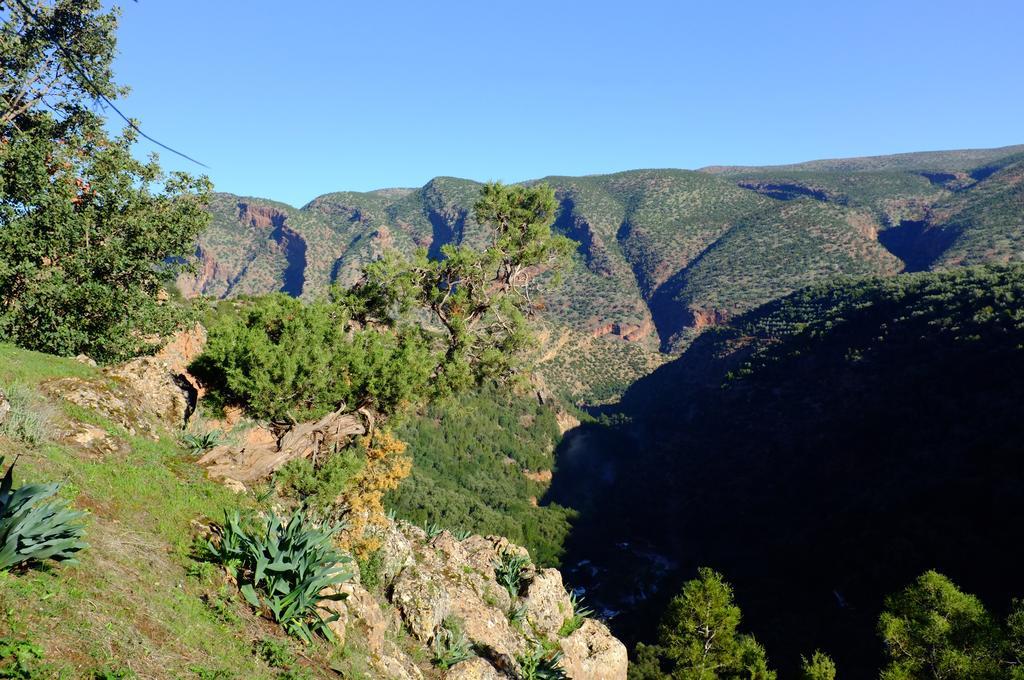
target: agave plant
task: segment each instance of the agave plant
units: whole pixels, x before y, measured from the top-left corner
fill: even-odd
[[[182,445],[190,451],[194,455],[200,455],[219,445],[223,439],[221,431],[218,428],[204,433],[199,434],[193,433],[184,433],[179,438]]]
[[[559,635],[563,637],[570,635],[581,627],[586,619],[591,617],[596,613],[593,609],[584,604],[584,597],[577,595],[576,591],[570,591],[571,615],[565,619],[559,631]]]
[[[459,621],[453,618],[449,617],[443,621],[442,625],[436,632],[432,646],[433,656],[432,660],[434,665],[443,670],[448,669],[457,664],[468,659],[472,656],[469,641],[466,636]]]
[[[524,680],[568,680],[568,676],[561,665],[562,651],[548,651],[541,642],[535,642],[531,650],[516,657],[520,667],[520,677]]]
[[[0,571],[19,565],[49,559],[70,564],[76,564],[75,553],[89,546],[81,540],[84,534],[83,512],[70,510],[66,501],[59,499],[47,501],[58,493],[61,484],[30,484],[13,489],[13,463],[0,482]],[[5,459],[0,455],[0,467]]]
[[[325,588],[338,585],[350,579],[353,574],[340,566],[351,559],[335,549],[332,540],[340,525],[315,527],[299,510],[285,524],[274,513],[258,522],[254,529],[243,524],[238,512],[226,513],[218,543],[209,542],[208,549],[211,557],[233,571],[241,584],[239,591],[252,606],[266,612],[288,632],[308,643],[318,634],[333,642],[334,637],[327,625],[338,618],[337,614],[326,615],[321,603],[326,600],[343,599],[343,595],[322,595]]]
[[[524,576],[531,562],[529,557],[507,549],[502,551],[495,566],[495,575],[499,584],[505,587],[509,594],[514,598],[519,594]]]

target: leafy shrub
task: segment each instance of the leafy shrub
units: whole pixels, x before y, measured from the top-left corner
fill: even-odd
[[[207,546],[210,556],[233,571],[238,579],[241,593],[253,607],[265,611],[289,633],[308,643],[318,634],[333,642],[334,637],[327,625],[338,617],[335,613],[324,619],[320,603],[329,599],[342,599],[340,595],[325,596],[320,594],[326,587],[339,585],[352,577],[338,565],[351,559],[333,548],[332,539],[341,526],[314,527],[301,511],[296,511],[286,525],[273,513],[264,519],[254,521],[253,526],[244,526],[237,511],[226,514],[224,523],[220,529],[220,541]]]
[[[296,662],[296,658],[289,648],[288,644],[271,638],[265,638],[254,643],[254,653],[269,666],[273,668],[288,668]]]
[[[432,645],[433,657],[433,664],[442,669],[447,669],[471,657],[470,644],[458,620],[447,617],[435,635]]]
[[[300,458],[289,461],[275,475],[276,482],[281,491],[295,497],[309,507],[316,509],[325,509],[333,506],[347,489],[351,480],[366,465],[366,458],[359,454],[357,447],[350,447],[331,454],[321,465],[316,466],[307,458]]]
[[[416,398],[426,386],[432,369],[429,350],[419,328],[394,331],[355,327],[349,323],[348,312],[340,305],[322,301],[306,304],[280,293],[256,298],[236,315],[223,317],[213,322],[204,353],[193,362],[191,369],[211,386],[215,398],[225,403],[240,403],[258,418],[306,420],[316,418],[344,404],[353,408],[366,404],[385,414]]]
[[[356,560],[358,561],[361,584],[366,588],[371,591],[378,589],[382,584],[383,553],[378,549],[365,556]]]
[[[56,415],[56,410],[34,390],[19,383],[11,383],[0,388],[0,395],[5,396],[11,408],[0,421],[0,434],[30,445],[36,445],[50,438],[54,430],[53,421]]]
[[[0,678],[16,678],[26,680],[47,677],[45,669],[41,667],[40,661],[43,657],[43,649],[29,640],[6,638],[0,638]]]
[[[501,552],[495,567],[496,580],[514,597],[518,596],[527,569],[531,563],[529,556],[506,549]]]
[[[562,652],[548,650],[541,642],[536,642],[530,650],[516,657],[520,667],[520,675],[523,680],[567,680],[568,676],[561,665]]]
[[[84,534],[83,512],[69,510],[67,502],[62,500],[45,501],[57,494],[60,487],[58,483],[46,484],[28,484],[17,489],[13,489],[13,476],[14,464],[10,465],[0,485],[0,570],[27,563],[51,559],[69,564],[77,564],[76,553],[88,546],[81,540]],[[0,467],[4,459],[0,456]]]

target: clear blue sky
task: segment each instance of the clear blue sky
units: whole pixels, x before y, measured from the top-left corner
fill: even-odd
[[[1024,143],[1024,1],[1005,1],[707,2],[638,0],[616,3],[574,1],[448,2],[209,0],[141,0],[123,5],[116,76],[134,91],[121,105],[153,136],[206,162],[219,190],[273,198],[298,205],[328,191],[421,185],[436,175],[514,181],[554,174],[591,174],[645,167],[694,168],[711,164],[775,164],[817,158]],[[168,168],[197,169],[165,152],[160,156]]]

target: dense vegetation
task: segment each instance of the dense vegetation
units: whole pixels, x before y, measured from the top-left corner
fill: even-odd
[[[883,680],[1016,680],[1024,675],[1024,603],[1015,599],[1004,624],[990,614],[977,597],[963,592],[946,577],[930,569],[899,592],[887,598],[876,628],[886,657],[880,675]],[[735,603],[731,586],[714,570],[700,568],[697,577],[684,585],[682,592],[671,600],[659,626],[657,644],[637,646],[637,659],[630,669],[630,678],[668,678],[683,680],[772,680],[777,674],[769,669],[765,651],[750,635],[737,632],[742,615]],[[828,654],[817,649],[810,656],[801,655],[799,677],[803,680],[836,680],[838,667]]]
[[[1018,260],[1022,249],[1020,148],[922,154],[809,163],[779,168],[711,168],[701,172],[647,169],[602,176],[547,178],[558,199],[556,229],[580,243],[563,283],[536,300],[549,327],[541,372],[571,399],[593,403],[612,401],[659,362],[655,350],[682,350],[706,325],[714,325],[802,287],[838,275],[886,275],[966,264],[1003,263]],[[211,207],[215,225],[201,239],[204,260],[217,268],[180,282],[189,291],[225,296],[282,289],[312,297],[322,295],[332,282],[353,283],[367,263],[391,250],[409,254],[422,247],[437,258],[445,245],[486,243],[486,231],[470,210],[480,185],[466,180],[436,178],[420,189],[324,194],[300,210],[263,200],[218,195]],[[602,364],[616,367],[610,375],[594,368]]]
[[[412,327],[390,334],[352,324],[346,306],[325,300],[306,304],[281,293],[245,301],[238,310],[230,310],[212,323],[204,353],[193,363],[192,370],[215,389],[215,397],[222,403],[242,404],[254,417],[297,421],[315,419],[344,405],[351,409],[371,407],[383,413],[391,413],[424,391],[433,367],[425,336]]]
[[[114,55],[116,15],[102,12],[100,0],[78,1],[64,0],[50,4],[3,3],[0,7],[4,28],[0,52],[0,140],[0,318],[0,338],[34,349],[62,355],[88,354],[101,362],[127,358],[149,349],[181,322],[183,308],[162,303],[163,286],[181,273],[209,216],[204,210],[209,181],[179,173],[164,176],[155,157],[142,163],[130,153],[138,134],[130,125],[119,137],[109,137],[94,104],[100,96],[114,99],[123,91],[112,81],[110,66]]]
[[[528,548],[535,559],[544,566],[558,564],[574,512],[557,504],[537,506],[547,487],[542,473],[553,470],[555,445],[561,439],[552,408],[538,404],[537,399],[489,388],[432,404],[423,413],[407,419],[395,432],[408,444],[414,467],[408,480],[388,496],[388,504],[398,516],[423,526],[435,525],[457,531],[500,535]]]
[[[591,599],[619,610],[615,588],[629,583],[640,562],[613,563],[614,543],[627,540],[667,556],[679,574],[708,563],[735,583],[749,626],[788,674],[799,655],[819,647],[833,654],[840,672],[861,676],[880,665],[871,631],[885,596],[927,569],[938,569],[997,607],[1020,595],[1015,538],[1024,501],[1016,447],[1023,434],[1019,410],[1024,388],[1013,377],[1024,371],[1024,269],[977,268],[817,285],[760,308],[700,337],[682,356],[636,384],[623,399],[617,425],[600,433],[583,433],[590,463],[571,467],[575,485],[566,490],[556,477],[551,498],[595,489],[570,540],[569,562],[585,556],[613,567]],[[651,631],[641,623],[664,604],[664,590],[617,620],[621,633]],[[620,518],[623,505],[631,508],[628,523]]]

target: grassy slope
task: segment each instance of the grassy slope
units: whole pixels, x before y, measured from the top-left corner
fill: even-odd
[[[81,565],[0,574],[0,632],[15,639],[31,638],[44,649],[47,668],[39,677],[87,678],[101,670],[131,670],[140,678],[276,678],[281,674],[253,656],[252,641],[270,637],[298,649],[275,626],[254,617],[229,588],[222,595],[223,579],[212,566],[192,559],[192,521],[221,517],[224,509],[238,505],[240,499],[220,485],[210,482],[168,435],[157,441],[131,436],[119,427],[77,407],[64,406],[54,425],[55,439],[72,424],[86,422],[104,429],[117,444],[114,453],[97,453],[75,444],[53,440],[35,448],[0,437],[0,455],[20,456],[16,470],[17,480],[67,480],[62,492],[78,507],[89,511],[87,539],[91,547],[82,553]],[[0,345],[0,383],[33,386],[54,377],[96,377],[96,370],[77,362]],[[321,665],[309,665],[314,677],[334,677]],[[305,654],[326,656],[326,650],[305,650]]]

